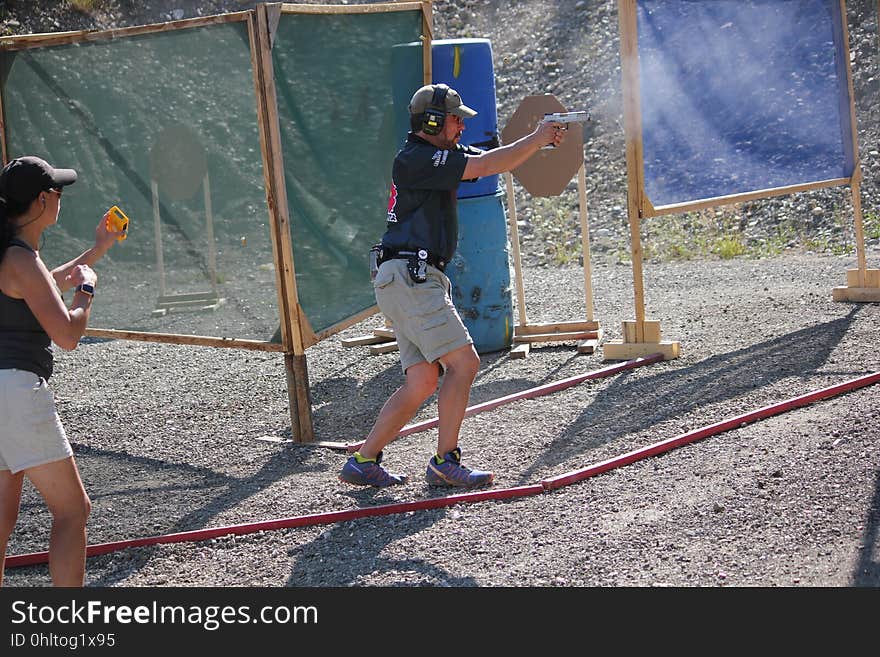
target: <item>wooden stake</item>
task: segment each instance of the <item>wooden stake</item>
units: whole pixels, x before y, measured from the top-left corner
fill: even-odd
[[[521,258],[519,242],[515,198],[513,184],[513,178],[511,172],[504,172],[504,178],[507,192],[508,210],[508,219],[510,227],[511,243],[513,254],[515,277],[515,284],[517,296],[517,302],[520,326],[526,326],[527,324],[522,272]],[[522,357],[529,352],[526,350]]]
[[[586,315],[588,321],[593,321],[593,294],[591,278],[591,264],[589,230],[587,211],[586,186],[585,173],[585,166],[583,163],[579,170],[578,175],[579,206],[581,227],[584,276]]]

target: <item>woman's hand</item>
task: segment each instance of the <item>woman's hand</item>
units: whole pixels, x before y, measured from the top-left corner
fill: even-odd
[[[65,278],[66,288],[75,287],[81,284],[89,284],[96,287],[97,281],[97,276],[94,270],[87,265],[77,265],[73,267]]]
[[[95,230],[95,248],[102,254],[109,250],[118,240],[125,233],[122,231],[113,231],[108,228],[109,223],[108,219],[109,211],[104,214]]]

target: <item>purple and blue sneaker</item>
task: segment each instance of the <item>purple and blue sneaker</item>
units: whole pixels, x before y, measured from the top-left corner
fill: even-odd
[[[338,477],[341,482],[362,486],[384,487],[405,484],[408,476],[401,474],[391,474],[381,467],[382,453],[381,451],[374,460],[363,460],[358,451],[346,461]]]
[[[457,447],[443,456],[442,462],[438,462],[438,456],[431,457],[426,472],[426,480],[429,485],[434,486],[471,488],[492,484],[494,477],[494,473],[486,471],[472,470],[461,464],[461,450]]]

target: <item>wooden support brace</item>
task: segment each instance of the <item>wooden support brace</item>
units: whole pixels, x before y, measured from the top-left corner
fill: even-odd
[[[847,285],[833,288],[832,293],[833,300],[837,302],[845,301],[854,302],[880,302],[880,269],[865,269],[863,277],[860,269],[847,269]]]
[[[312,408],[306,359],[305,355],[284,354],[287,378],[293,441],[299,443],[309,443],[314,442],[314,434],[312,416]]]
[[[511,358],[525,358],[529,353],[531,344],[546,342],[557,342],[578,341],[577,349],[578,353],[594,353],[601,341],[603,332],[598,322],[591,320],[587,321],[575,321],[520,325],[514,327],[514,334],[513,341],[517,346],[512,349],[510,353]]]
[[[525,358],[529,354],[530,348],[530,344],[526,342],[527,343],[521,343],[514,347],[510,350],[509,354],[511,358],[520,359]]]
[[[562,342],[591,339],[596,339],[600,336],[598,331],[577,331],[573,332],[559,332],[539,334],[519,335],[515,335],[513,340],[516,343]]]
[[[623,321],[622,333],[625,337],[621,340],[613,340],[605,342],[603,346],[603,352],[604,360],[629,360],[634,358],[647,356],[653,353],[661,353],[666,361],[680,357],[680,343],[676,341],[661,341],[660,325],[659,321],[640,321]]]
[[[598,349],[601,339],[592,339],[590,340],[584,340],[578,343],[577,348],[578,353],[592,354]]]
[[[599,323],[594,321],[589,321],[583,322],[579,321],[577,322],[564,322],[537,324],[519,325],[514,327],[514,335],[523,335],[546,334],[561,332],[594,331],[599,330]]]
[[[593,353],[597,350],[602,339],[603,331],[599,329],[595,338],[583,340],[578,343],[577,348],[578,353]]]

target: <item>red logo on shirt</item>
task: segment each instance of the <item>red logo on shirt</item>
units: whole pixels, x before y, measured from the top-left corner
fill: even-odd
[[[396,222],[397,220],[395,210],[394,212],[397,198],[397,190],[396,186],[392,181],[388,204],[387,213],[387,221],[392,222]]]

